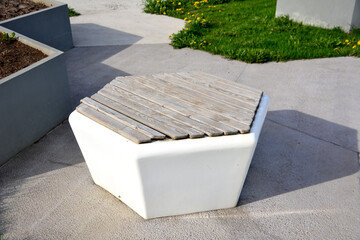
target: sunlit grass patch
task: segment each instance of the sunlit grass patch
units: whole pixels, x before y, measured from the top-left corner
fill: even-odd
[[[188,47],[203,50],[230,58],[253,63],[261,63],[269,61],[281,61],[342,56],[360,56],[360,30],[355,30],[350,34],[343,32],[340,28],[328,29],[305,25],[293,21],[286,17],[275,18],[276,0],[204,0],[200,1],[184,0],[146,0],[145,11],[151,13],[173,16],[185,20],[186,24],[185,28],[171,36],[171,44],[176,48]]]

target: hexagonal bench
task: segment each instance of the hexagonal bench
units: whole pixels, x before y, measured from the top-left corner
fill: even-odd
[[[91,97],[83,99],[81,104],[70,116],[69,120],[94,182],[117,197],[145,219],[233,207],[237,204],[266,114],[269,98],[262,91],[199,72],[191,73],[161,74],[149,76],[134,76],[117,78]]]

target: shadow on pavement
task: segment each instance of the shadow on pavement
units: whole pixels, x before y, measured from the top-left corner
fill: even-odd
[[[143,38],[143,37],[125,32],[101,26],[96,24],[90,23],[84,23],[80,24],[71,24],[73,39],[75,47],[93,46],[126,45],[130,45],[135,43]],[[116,21],[116,19],[113,20]]]
[[[75,48],[67,52],[66,53],[68,77],[70,87],[72,108],[74,109],[79,105],[82,98],[91,96],[106,85],[108,83],[118,76],[127,76],[129,74],[118,69],[110,67],[102,62],[107,59],[128,47],[126,46],[103,46],[101,47],[93,47]]]
[[[354,146],[358,143],[357,134],[357,130],[343,126],[296,111],[290,110],[284,111],[273,111],[269,112],[263,127],[255,153],[239,200],[238,206],[268,198],[282,194],[351,175],[355,173],[359,170],[358,156],[358,150],[353,150],[342,146]],[[340,144],[324,141],[322,137],[317,135],[319,129],[314,129],[314,134],[310,134],[299,131],[297,128],[293,129],[271,120],[274,116],[286,114],[296,116],[300,119],[322,129],[328,129],[331,134],[339,134],[331,137],[337,138]]]
[[[124,72],[119,69],[108,66],[104,62],[133,44],[142,39],[142,37],[108,28],[94,24],[72,24],[73,33],[76,33],[74,41],[76,46],[80,44],[75,41],[83,42],[87,44],[86,46],[78,46],[65,53],[66,58],[67,70],[72,100],[72,108],[75,109],[79,104],[82,98],[91,96],[116,77],[129,75],[128,73]],[[76,40],[77,35],[81,40]]]

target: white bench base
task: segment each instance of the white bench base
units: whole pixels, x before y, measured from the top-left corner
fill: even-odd
[[[84,157],[94,182],[105,189],[118,198],[145,219],[235,207],[238,201],[266,114],[269,99],[265,94],[261,100],[250,133],[227,136],[209,137],[198,139],[192,139],[161,141],[144,144],[136,144],[118,134],[75,111],[69,116],[69,121]]]

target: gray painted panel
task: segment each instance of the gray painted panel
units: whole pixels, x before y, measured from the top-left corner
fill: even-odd
[[[12,156],[39,139],[50,130],[67,118],[71,110],[69,89],[66,70],[65,58],[62,52],[48,57],[40,64],[34,64],[25,69],[22,74],[14,74],[0,81],[0,165],[6,161]]]
[[[48,45],[57,49],[64,51],[71,49],[73,47],[73,43],[71,30],[69,17],[68,14],[68,9],[66,4],[50,7],[39,11],[24,15],[15,18],[0,22],[0,25],[19,33]]]

